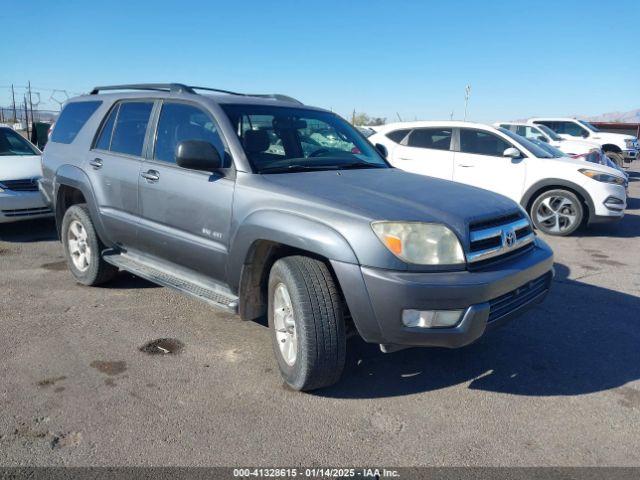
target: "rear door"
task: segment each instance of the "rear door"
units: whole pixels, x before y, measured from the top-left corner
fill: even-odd
[[[224,172],[207,172],[184,169],[175,163],[175,150],[178,142],[186,140],[202,140],[211,143],[230,167],[231,159],[216,123],[211,114],[195,104],[165,100],[158,107],[155,141],[143,164],[139,179],[140,221],[140,244],[143,252],[222,281],[226,280],[226,265],[234,186],[234,176],[231,167]]]
[[[502,155],[507,148],[517,147],[500,136],[488,131],[466,128],[459,128],[459,151],[455,152],[454,171],[454,180],[460,182],[486,189],[509,197],[519,202],[522,194],[526,172],[526,158],[515,159]]]
[[[416,128],[411,131],[393,151],[391,162],[394,166],[410,172],[449,180],[453,179],[453,162],[454,154],[451,148],[453,128]]]
[[[136,247],[138,217],[139,213],[138,196],[138,180],[142,162],[142,156],[151,112],[154,104],[154,100],[127,100],[115,104],[105,118],[98,134],[86,160],[85,169],[90,178],[106,232],[110,240],[126,248]]]

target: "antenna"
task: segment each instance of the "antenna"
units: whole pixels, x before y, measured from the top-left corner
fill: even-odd
[[[465,104],[464,117],[464,121],[468,120],[467,119],[468,103],[470,96],[471,90],[471,86],[468,84],[465,88]]]
[[[400,122],[404,122],[403,121],[399,113],[397,111],[396,114]]]

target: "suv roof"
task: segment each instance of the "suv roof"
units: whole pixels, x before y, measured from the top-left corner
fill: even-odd
[[[190,86],[178,83],[151,83],[147,84],[133,84],[102,86],[94,87],[90,93],[71,100],[93,98],[98,95],[102,97],[118,99],[148,97],[152,91],[154,97],[186,97],[194,95],[212,100],[216,103],[222,104],[229,103],[236,103],[262,105],[279,105],[288,107],[295,106],[308,108],[316,110],[323,110],[305,105],[301,101],[289,96],[281,94],[249,94],[207,87]],[[212,93],[201,94],[197,91],[211,92]],[[113,93],[100,93],[102,92],[115,92]]]

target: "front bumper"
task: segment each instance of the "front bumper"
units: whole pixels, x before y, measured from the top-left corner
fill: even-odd
[[[638,158],[638,150],[636,149],[626,149],[621,151],[625,161],[630,162]]]
[[[46,205],[40,192],[19,192],[6,190],[0,194],[0,223],[8,223],[17,221],[49,217],[52,216],[52,210]]]
[[[433,346],[453,348],[461,347],[475,341],[488,329],[505,323],[545,297],[550,287],[553,267],[553,254],[550,248],[538,237],[532,249],[521,255],[480,271],[467,271],[432,273],[402,272],[355,266],[357,271],[340,262],[332,262],[356,327],[365,341],[382,344],[388,351],[400,346]],[[450,328],[431,328],[406,327],[402,322],[403,309],[428,310],[465,310],[464,316],[457,326]]]
[[[627,204],[627,195],[625,186],[599,182],[591,181],[589,191],[593,206],[590,210],[589,215],[589,224],[598,223],[605,221],[616,221],[623,218]]]

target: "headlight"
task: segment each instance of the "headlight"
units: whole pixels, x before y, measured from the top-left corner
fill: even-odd
[[[597,181],[606,183],[610,183],[620,185],[624,185],[625,182],[624,178],[600,172],[595,170],[585,169],[580,169],[579,172]]]
[[[636,145],[637,140],[632,138],[633,139],[625,139],[625,143],[627,148],[634,148]]]
[[[3,193],[4,192],[4,188],[2,184],[0,184],[0,193]]]
[[[465,257],[460,243],[456,235],[446,226],[439,224],[412,222],[375,222],[371,224],[375,233],[381,241],[395,256],[408,263],[423,265],[453,265],[465,263]]]

